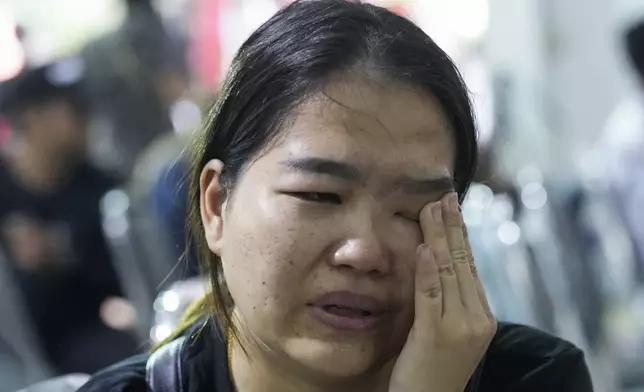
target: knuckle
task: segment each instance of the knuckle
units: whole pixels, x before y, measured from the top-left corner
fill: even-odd
[[[448,347],[460,346],[465,343],[469,342],[470,338],[470,330],[468,326],[462,323],[455,324],[451,323],[443,328],[440,341],[438,342],[441,346]]]
[[[486,342],[492,339],[492,337],[496,334],[497,328],[496,320],[483,319],[477,325],[476,332],[477,340]]]
[[[445,247],[436,247],[434,255],[435,255],[435,259],[438,265],[444,265],[449,264],[453,261],[452,260],[449,250]]]
[[[487,344],[493,337],[496,333],[496,321],[491,321],[484,317],[479,317],[476,321],[471,328],[471,338],[473,342]]]
[[[470,257],[467,251],[463,249],[456,249],[451,251],[451,256],[455,263],[461,263],[465,264],[470,263]]]
[[[434,284],[423,288],[421,291],[423,295],[429,298],[434,299],[440,298],[442,294],[442,291],[440,285]]]
[[[443,276],[455,276],[456,273],[454,267],[451,263],[446,263],[444,264],[439,266],[439,274]]]
[[[472,329],[468,326],[463,324],[456,328],[455,328],[450,337],[452,344],[458,344],[469,343],[473,340],[472,337]]]
[[[490,331],[491,333],[489,326],[483,323],[481,323],[472,329],[472,339],[478,342],[482,341],[486,341],[490,336]]]

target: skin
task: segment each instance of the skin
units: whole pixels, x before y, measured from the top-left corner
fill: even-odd
[[[394,83],[377,83],[366,78],[353,78],[351,82],[339,80],[329,84],[324,93],[301,105],[281,137],[248,166],[232,194],[223,198],[218,176],[225,164],[215,159],[207,164],[201,175],[201,211],[208,247],[222,258],[225,279],[236,305],[235,312],[247,341],[248,356],[237,346],[233,347],[232,369],[236,387],[241,391],[413,391],[416,384],[430,385],[416,365],[426,351],[410,350],[407,346],[420,344],[427,348],[437,337],[415,333],[419,318],[424,322],[420,329],[430,328],[431,316],[419,317],[418,306],[427,297],[432,307],[422,310],[435,312],[436,295],[428,296],[430,286],[441,288],[437,265],[433,257],[429,263],[436,268],[421,268],[419,246],[438,233],[427,219],[430,204],[439,201],[452,190],[454,147],[447,121],[437,100],[411,87]],[[376,329],[360,332],[341,332],[325,326],[312,317],[307,304],[325,292],[346,290],[375,297],[387,304],[387,312]],[[454,392],[476,365],[477,359],[471,368],[442,382],[434,378],[437,392]],[[336,162],[348,170],[328,170],[331,165],[310,164],[312,158]],[[396,364],[402,350],[404,366]]]
[[[28,142],[36,148],[51,155],[58,155],[63,157],[70,154],[76,156],[83,154],[87,143],[87,120],[78,114],[71,105],[64,101],[54,101],[28,109],[23,115],[23,122],[25,125]]]
[[[64,101],[53,101],[45,104],[28,108],[21,115],[22,134],[16,145],[7,155],[11,170],[24,187],[36,192],[47,193],[64,182],[70,171],[70,167],[85,155],[87,142],[87,120],[76,112],[71,105]]]

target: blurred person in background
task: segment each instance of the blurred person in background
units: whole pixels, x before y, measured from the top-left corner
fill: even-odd
[[[644,221],[641,210],[641,206],[644,201],[644,20],[640,20],[628,27],[624,35],[624,48],[637,84],[633,87],[633,95],[622,100],[609,116],[602,137],[597,145],[607,166],[607,179],[617,199],[616,204],[629,230],[636,252],[636,260],[634,275],[640,284],[644,284]]]
[[[38,68],[26,70],[8,83],[2,107],[11,122],[14,133],[10,146],[0,157],[0,251],[5,254],[12,275],[21,294],[43,350],[57,373],[91,372],[134,352],[136,342],[126,333],[117,331],[105,324],[119,299],[121,292],[103,236],[99,211],[99,201],[106,192],[115,186],[115,180],[91,166],[86,159],[87,129],[89,107],[82,93],[83,63],[78,59],[69,59]]]
[[[88,85],[100,119],[98,140],[92,143],[107,149],[96,152],[100,160],[120,173],[123,178],[129,177],[139,154],[158,136],[172,129],[168,111],[171,105],[185,93],[188,87],[186,56],[186,40],[171,27],[166,25],[149,0],[124,0],[127,8],[126,21],[114,32],[103,36],[87,45],[83,52],[83,56],[88,66]]]

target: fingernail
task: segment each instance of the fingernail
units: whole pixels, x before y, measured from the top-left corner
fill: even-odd
[[[458,197],[458,195],[454,192],[450,194],[449,199],[450,207],[452,212],[457,213],[459,213],[460,209]]]
[[[422,256],[424,249],[426,246],[425,244],[421,244],[417,247],[416,252],[416,253],[418,256]]]
[[[436,202],[432,207],[432,213],[434,220],[438,221],[438,222],[442,221],[442,215],[441,202]]]
[[[419,258],[419,260],[425,260],[429,258],[432,254],[429,245],[422,243],[424,244],[420,244],[417,248],[417,254]]]

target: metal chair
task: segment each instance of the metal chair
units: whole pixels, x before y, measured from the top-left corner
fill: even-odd
[[[199,277],[176,282],[158,296],[154,303],[154,325],[150,332],[150,337],[154,343],[159,343],[169,336],[178,326],[183,315],[189,306],[201,298],[207,293],[208,285],[208,279]]]
[[[113,255],[116,269],[127,297],[132,302],[139,313],[139,324],[137,329],[142,339],[147,340],[153,321],[153,302],[158,293],[175,281],[181,279],[181,271],[178,267],[179,262],[170,248],[171,244],[168,234],[163,231],[149,203],[149,193],[154,181],[160,174],[163,168],[178,157],[183,148],[182,141],[170,134],[157,142],[140,158],[141,163],[137,166],[127,187],[112,190],[105,195],[101,203],[101,211],[104,231],[108,244]]]

